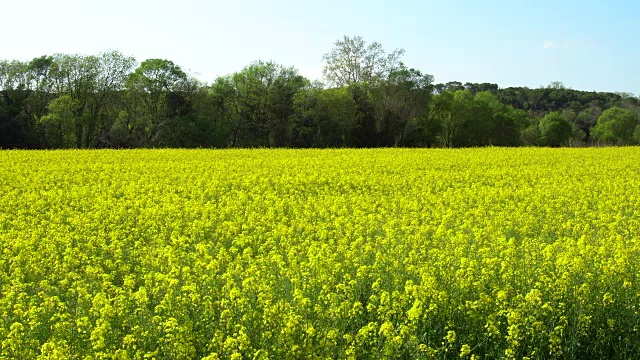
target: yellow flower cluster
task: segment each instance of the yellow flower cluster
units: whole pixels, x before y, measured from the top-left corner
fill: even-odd
[[[300,359],[326,359],[637,358],[640,351],[640,147],[596,149],[489,149],[263,150],[0,151],[0,359]]]

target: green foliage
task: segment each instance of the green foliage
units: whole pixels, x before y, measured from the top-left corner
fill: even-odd
[[[521,130],[520,134],[520,138],[524,146],[538,146],[542,145],[542,136],[539,127],[535,124],[527,127]]]
[[[351,137],[356,125],[357,112],[355,102],[347,88],[324,89],[318,86],[309,86],[297,92],[294,97],[294,112],[291,117],[293,125],[293,145],[297,147],[346,147],[352,143]]]
[[[459,90],[454,93],[445,91],[435,96],[430,116],[441,125],[440,140],[442,145],[446,147],[461,147],[494,145],[499,146],[514,146],[520,144],[519,130],[528,122],[528,115],[521,110],[517,110],[510,106],[500,103],[492,92],[480,92],[475,95],[469,90]]]
[[[388,79],[377,90],[377,96],[382,107],[382,114],[379,129],[380,146],[400,146],[415,145],[420,143],[420,136],[423,132],[421,120],[427,116],[432,97],[433,87],[433,76],[421,72],[415,69],[408,69],[402,63],[399,68],[391,72]]]
[[[593,140],[609,144],[622,145],[627,145],[635,143],[634,134],[635,127],[637,123],[637,118],[630,110],[613,107],[604,111],[597,121],[597,123],[591,132]]]
[[[153,94],[161,93],[171,91],[177,91],[182,89],[187,79],[186,73],[178,66],[169,60],[163,59],[149,59],[142,62],[138,68],[129,77],[129,86],[134,89]]]
[[[40,119],[40,123],[45,132],[46,139],[49,146],[55,148],[73,148],[77,143],[77,139],[74,133],[77,128],[77,124],[81,121],[77,116],[76,110],[79,103],[69,95],[64,95],[51,101],[48,106],[48,114],[44,116]]]
[[[167,146],[167,137],[173,136],[169,122],[175,119],[176,113],[172,111],[170,102],[171,96],[186,89],[188,78],[186,73],[178,66],[169,60],[161,59],[149,59],[142,62],[138,68],[128,77],[126,85],[133,97],[143,109],[142,118],[138,120],[138,126],[144,134],[142,141],[145,146]]]
[[[398,68],[400,64],[399,60],[404,53],[404,49],[397,49],[388,54],[386,52],[378,42],[373,42],[367,45],[366,41],[360,36],[349,37],[344,35],[344,38],[335,42],[335,47],[328,53],[323,56],[324,65],[323,73],[328,81],[333,85],[340,87],[365,83],[373,85],[386,80],[390,75],[394,71]]]
[[[444,128],[450,132],[451,138],[447,141],[455,147],[481,146],[488,143],[489,134],[491,130],[489,129],[490,123],[488,108],[476,100],[472,93],[468,90],[459,90],[454,93],[450,121]]]
[[[257,61],[232,74],[219,77],[211,84],[202,83],[168,59],[148,59],[137,65],[136,60],[117,51],[109,51],[95,55],[63,54],[45,55],[28,61],[0,60],[0,148],[67,148],[218,147],[459,147],[539,145],[552,146],[582,146],[601,143],[621,145],[639,143],[634,133],[637,122],[607,120],[606,115],[596,129],[596,123],[605,110],[615,107],[632,113],[636,120],[640,115],[640,99],[631,94],[586,92],[569,89],[558,83],[539,89],[517,88],[499,88],[497,84],[453,81],[435,85],[433,76],[405,65],[400,61],[404,51],[400,49],[388,52],[377,42],[367,42],[362,38],[345,36],[323,57],[325,82],[312,84],[295,69],[272,62]],[[570,138],[565,139],[567,127],[542,121],[546,131],[531,126],[552,112],[560,112],[570,124]]]
[[[562,110],[572,106],[578,112],[586,110],[590,111],[600,109],[605,109],[615,105],[623,98],[619,95],[614,93],[592,92],[582,91],[565,88],[546,87],[546,88],[531,89],[524,87],[512,87],[508,88],[495,90],[496,95],[500,101],[516,108],[534,112],[540,114]],[[634,102],[640,102],[637,97]]]
[[[553,112],[546,115],[540,121],[538,127],[540,131],[540,135],[541,145],[545,146],[556,147],[565,145],[572,135],[572,129],[571,125],[567,120],[567,119],[557,112]]]
[[[308,84],[308,80],[298,74],[296,69],[279,65],[272,62],[257,61],[231,76],[218,80],[212,87],[211,91],[215,99],[217,109],[231,128],[233,136],[231,146],[253,146],[276,147],[286,146],[290,143],[292,135],[289,120],[294,111],[293,107],[294,95]]]
[[[4,92],[0,92],[0,149],[5,148],[17,148],[26,147],[29,135],[29,125],[28,117],[17,109],[11,99],[7,100],[10,95]]]

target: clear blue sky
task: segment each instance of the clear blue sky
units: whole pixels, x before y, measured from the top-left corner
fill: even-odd
[[[403,0],[388,1],[376,0],[322,0],[310,2],[299,0],[264,1],[234,0],[219,1],[193,0],[172,1],[96,0],[2,0],[1,9],[4,36],[0,45],[0,58],[27,60],[44,54],[63,53],[95,54],[110,49],[117,49],[141,61],[147,58],[166,58],[197,75],[201,79],[210,83],[217,76],[236,72],[254,60],[263,59],[298,68],[303,75],[313,78],[321,77],[322,57],[342,35],[359,35],[368,41],[380,41],[387,50],[402,48],[406,50],[405,64],[435,76],[437,82],[492,82],[502,86],[526,86],[535,88],[559,80],[569,87],[582,90],[640,92],[640,0],[604,0],[457,1]]]

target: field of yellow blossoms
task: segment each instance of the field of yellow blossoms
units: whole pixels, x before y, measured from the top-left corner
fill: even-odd
[[[246,150],[2,151],[0,157],[0,359],[432,359],[591,359],[640,358],[640,147],[625,148],[408,150],[402,149],[354,150]]]

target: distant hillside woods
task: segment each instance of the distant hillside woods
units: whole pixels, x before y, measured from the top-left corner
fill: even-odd
[[[402,64],[403,50],[385,51],[378,42],[367,43],[360,37],[345,36],[323,57],[325,82],[313,82],[300,75],[296,69],[269,62],[258,61],[233,74],[216,79],[212,84],[202,83],[168,59],[150,59],[140,62],[115,50],[93,56],[61,54],[36,58],[30,61],[0,60],[0,148],[44,149],[49,148],[228,147],[396,147],[545,146],[631,145],[640,143],[640,99],[631,94],[576,91],[555,82],[544,88],[500,88],[495,84],[453,83],[435,84],[434,77]]]

